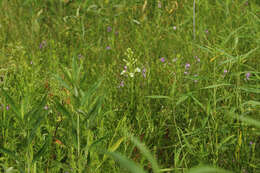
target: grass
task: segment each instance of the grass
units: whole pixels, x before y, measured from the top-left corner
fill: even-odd
[[[10,1],[0,0],[0,7],[0,124],[0,172],[46,173],[65,172],[171,172],[176,173],[187,172],[191,173],[202,172],[228,172],[255,173],[260,171],[260,121],[259,116],[260,94],[260,48],[260,3],[256,0],[199,1],[177,0],[170,1],[144,0],[128,0],[75,1],[65,0],[55,1],[47,0],[43,1],[21,0]]]

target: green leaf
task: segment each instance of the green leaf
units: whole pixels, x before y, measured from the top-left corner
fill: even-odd
[[[223,86],[231,86],[231,84],[226,84],[222,83],[224,84],[219,84],[208,86],[200,89],[208,89],[215,88]]]
[[[99,88],[103,80],[103,78],[101,78],[101,79],[92,85],[84,94],[84,95],[81,100],[81,106],[85,106],[87,102],[93,94],[97,89],[98,88]]]
[[[35,123],[33,125],[34,128],[30,131],[30,134],[27,141],[27,142],[28,147],[31,143],[36,134],[37,129],[40,127],[42,120],[43,122],[44,116],[43,114],[43,116],[39,116]]]
[[[1,89],[2,93],[5,97],[6,99],[8,104],[10,104],[11,108],[14,112],[17,118],[21,121],[23,120],[21,120],[20,111],[17,106],[13,99],[8,95],[10,94],[6,94],[8,93],[2,88]]]
[[[156,95],[152,95],[154,96],[146,96],[147,98],[160,99],[167,99],[172,100],[172,98],[168,96]]]
[[[192,98],[205,112],[206,110],[202,103],[199,102],[195,97],[191,95],[191,99]]]
[[[215,168],[206,166],[204,167],[193,168],[188,171],[188,173],[230,173],[232,172],[219,168]]]
[[[141,152],[148,160],[150,162],[154,173],[159,173],[159,166],[156,160],[152,155],[145,145],[140,142],[135,138],[132,136],[131,135],[131,140],[137,147]]]
[[[231,115],[232,117],[246,123],[250,125],[256,126],[256,127],[260,128],[260,121],[258,121],[249,117],[239,116],[232,114]]]
[[[71,92],[72,90],[72,88],[68,85],[66,83],[59,75],[56,74],[52,76],[57,80],[58,80],[58,81],[61,85],[62,86],[64,87]]]
[[[71,115],[67,109],[61,104],[60,104],[58,100],[56,100],[55,103],[57,111],[61,112],[61,113],[70,118],[71,118]]]
[[[190,96],[186,95],[182,95],[179,99],[176,104],[176,106],[183,102],[184,101]]]
[[[260,88],[256,88],[246,87],[239,87],[239,89],[243,90],[250,93],[255,93],[259,94],[260,92]]]
[[[41,113],[45,111],[44,108],[44,107],[46,104],[46,100],[47,96],[43,96],[45,97],[41,100],[39,105],[34,107],[35,108],[33,108],[28,112],[24,115],[24,119],[28,121],[30,121],[30,123],[34,123],[32,122],[38,117],[34,115],[36,115]],[[29,119],[30,118],[32,119]],[[30,125],[31,127],[31,124]]]
[[[232,135],[230,136],[225,139],[220,143],[218,144],[217,149],[219,149],[226,143],[231,139],[236,136],[234,135]]]
[[[78,65],[75,57],[73,57],[72,60],[72,81],[75,82],[77,81],[78,76],[77,75],[79,70],[78,69]]]
[[[246,102],[245,102],[241,105],[247,105],[256,106],[260,106],[260,102],[251,100]]]
[[[17,156],[16,156],[15,152],[12,151],[7,149],[0,146],[0,152],[4,153],[11,157],[12,159],[17,160]]]
[[[133,173],[146,173],[139,165],[134,162],[130,160],[124,156],[118,153],[112,152],[111,152],[106,153],[114,158],[114,160],[115,160],[120,163],[120,165],[128,170]]]
[[[49,136],[44,144],[38,152],[34,154],[32,164],[38,160],[43,156],[50,145],[50,143],[52,140],[52,138],[50,134]]]
[[[122,138],[118,139],[116,143],[111,146],[108,150],[109,152],[113,152],[117,150],[123,141],[124,141],[125,137],[120,137]]]

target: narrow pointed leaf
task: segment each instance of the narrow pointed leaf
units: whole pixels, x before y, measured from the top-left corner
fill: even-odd
[[[115,160],[120,163],[120,164],[122,167],[127,169],[128,170],[133,173],[146,173],[140,166],[131,160],[130,160],[126,157],[118,153],[112,152],[111,152],[107,154],[111,156],[115,159],[113,160]]]
[[[132,135],[131,140],[137,147],[140,151],[148,160],[150,162],[154,173],[159,173],[159,166],[156,160],[152,155],[146,146],[140,142],[135,138]]]

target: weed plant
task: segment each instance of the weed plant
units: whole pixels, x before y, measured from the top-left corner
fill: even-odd
[[[24,0],[0,0],[0,172],[44,173],[74,173],[131,172],[135,173],[152,172],[192,173],[215,172],[256,173],[260,172],[260,70],[260,0],[227,0],[223,1],[211,0],[101,0],[97,1],[93,0],[84,1],[76,0],[46,0],[42,1]]]

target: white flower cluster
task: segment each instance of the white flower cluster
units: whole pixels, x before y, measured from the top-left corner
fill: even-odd
[[[123,61],[127,64],[124,66],[124,70],[121,73],[121,75],[127,75],[131,77],[132,78],[134,77],[135,73],[140,73],[141,71],[142,70],[138,67],[136,67],[137,59],[135,59],[134,54],[131,48],[128,48],[126,51],[125,55],[127,56],[127,59],[123,59]]]

